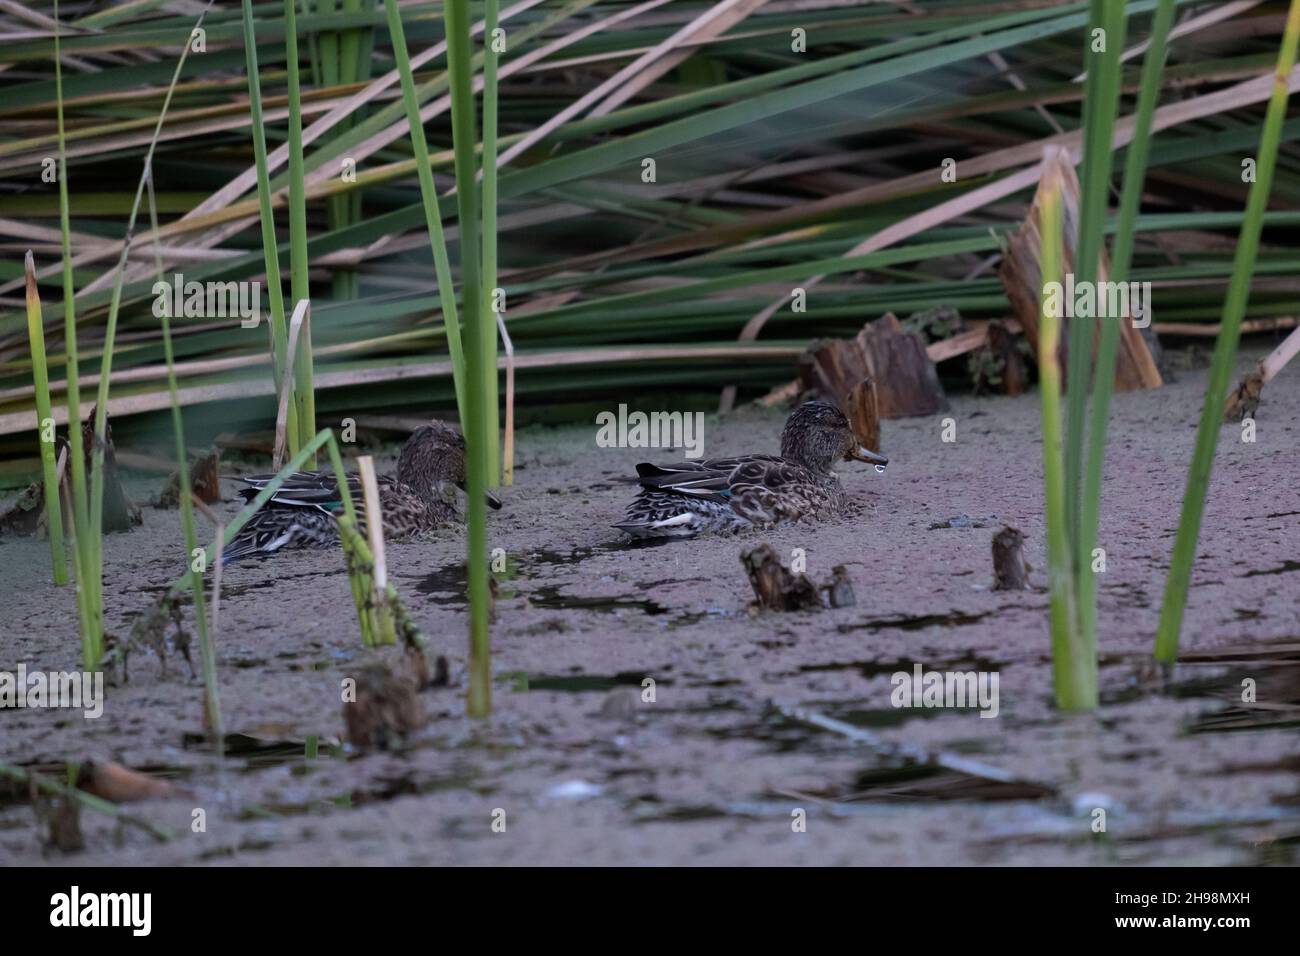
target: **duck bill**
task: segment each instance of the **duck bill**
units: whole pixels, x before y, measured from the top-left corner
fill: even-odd
[[[861,446],[859,446],[847,455],[851,459],[873,464],[883,469],[888,464],[889,460],[887,457]]]
[[[485,490],[485,497],[487,505],[494,510],[499,510],[503,506],[501,501],[491,490]],[[466,483],[457,481],[457,485],[462,491],[467,493]]]

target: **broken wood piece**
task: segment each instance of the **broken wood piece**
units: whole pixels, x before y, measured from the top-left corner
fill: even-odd
[[[1023,534],[1016,528],[1005,526],[992,538],[992,556],[995,582],[993,590],[1025,590],[1028,582],[1028,569],[1023,556]]]
[[[152,777],[116,763],[89,759],[79,769],[76,786],[83,791],[114,803],[132,802],[140,800],[168,798],[186,795],[188,791],[172,782]]]
[[[854,386],[847,396],[845,412],[856,438],[860,445],[874,452],[882,452],[880,423],[875,382],[868,376]]]
[[[742,551],[740,557],[757,600],[756,604],[759,608],[780,611],[793,611],[823,608],[823,604],[816,585],[806,573],[793,573],[782,564],[771,544],[763,544],[754,548]]]
[[[1230,393],[1225,411],[1225,422],[1238,422],[1249,416],[1253,416],[1258,406],[1263,386],[1278,374],[1286,364],[1300,352],[1300,328],[1296,328],[1271,353],[1258,363],[1256,369],[1244,376],[1235,389]]]
[[[1059,148],[1044,157],[1042,179],[1024,223],[1008,240],[999,273],[1012,307],[1012,314],[1018,321],[1036,356],[1039,348],[1039,328],[1044,290],[1039,256],[1041,251],[1040,216],[1043,180],[1055,179],[1060,183],[1063,214],[1063,251],[1062,274],[1071,280],[1073,274],[1079,216],[1079,183],[1068,151]],[[1120,334],[1116,360],[1114,387],[1119,391],[1158,387],[1163,384],[1152,349],[1158,349],[1158,341],[1148,329],[1150,340],[1134,325],[1129,295],[1116,298],[1123,315],[1100,318],[1062,319],[1063,330],[1059,352],[1063,387],[1070,385],[1063,376],[1068,364],[1066,329],[1070,321],[1119,322]],[[1109,259],[1103,247],[1097,269],[1097,289],[1109,276]],[[1143,312],[1150,317],[1151,303],[1143,302]],[[1093,335],[1094,350],[1100,335]]]
[[[190,485],[196,499],[206,504],[212,504],[222,501],[219,470],[220,462],[220,449],[215,447],[197,455],[189,462]],[[179,492],[180,478],[178,469],[171,473],[155,505],[158,509],[179,507]]]

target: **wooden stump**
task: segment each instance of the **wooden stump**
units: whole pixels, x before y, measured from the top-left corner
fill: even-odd
[[[759,608],[780,611],[819,609],[823,607],[817,586],[805,573],[794,574],[783,565],[771,544],[763,544],[740,553],[740,560],[746,571]]]

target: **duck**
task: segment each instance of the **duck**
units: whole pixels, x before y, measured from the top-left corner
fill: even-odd
[[[376,476],[386,541],[404,538],[462,521],[456,506],[456,488],[465,490],[465,442],[460,432],[446,423],[435,420],[414,430],[400,452],[396,475]],[[336,516],[342,513],[342,501],[334,471],[293,472],[239,531],[223,551],[223,563],[251,556],[266,556],[286,549],[334,547],[340,542]],[[245,501],[252,501],[275,477],[274,473],[238,477],[245,487],[238,490]],[[366,533],[360,476],[349,473],[346,478],[357,512],[359,532]],[[488,506],[498,510],[502,503],[493,493],[487,492]]]
[[[779,456],[759,454],[664,465],[641,463],[636,468],[640,492],[630,504],[623,520],[613,526],[634,539],[688,538],[707,533],[729,533],[842,512],[848,499],[832,466],[843,459],[871,463],[882,473],[889,459],[859,444],[848,420],[836,405],[823,401],[809,401],[794,409],[784,426]]]

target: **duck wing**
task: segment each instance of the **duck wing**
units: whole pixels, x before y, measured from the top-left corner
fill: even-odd
[[[783,460],[774,456],[755,455],[743,457],[688,461],[666,466],[645,463],[637,464],[638,483],[645,489],[724,501],[730,499],[732,487],[738,482],[747,483],[761,482],[763,476],[770,468],[784,464]]]
[[[272,496],[268,504],[291,507],[317,507],[331,512],[341,507],[342,503],[336,476],[332,470],[311,472],[296,472],[289,475]],[[263,474],[237,478],[248,486],[238,491],[249,502],[275,478],[275,474]],[[359,475],[347,474],[346,479],[355,503],[359,503],[362,492]],[[378,481],[381,489],[396,484],[390,476],[379,476]]]

